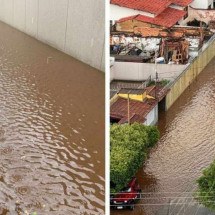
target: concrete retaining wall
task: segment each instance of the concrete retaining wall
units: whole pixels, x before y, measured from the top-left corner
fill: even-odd
[[[215,56],[215,38],[208,44],[209,45],[204,47],[204,49],[200,52],[198,57],[194,59],[194,60],[188,68],[174,81],[170,87],[170,90],[166,97],[166,110],[168,110],[179,97],[195,79],[204,69],[208,64]]]
[[[105,70],[105,24],[105,0],[27,0],[0,0],[0,20],[36,38],[41,41],[46,43],[102,71]]]
[[[166,79],[172,81],[183,72],[187,65],[178,65],[158,64],[157,65],[150,63],[143,63],[123,62],[115,62],[113,66],[111,67],[110,76],[111,82],[113,79],[120,80],[128,80],[139,81],[146,80],[151,75],[152,79],[156,79],[156,69],[157,71],[159,80],[160,79]]]

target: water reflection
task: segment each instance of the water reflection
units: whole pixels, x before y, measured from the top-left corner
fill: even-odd
[[[202,170],[208,166],[215,158],[215,81],[214,70],[215,58],[200,75],[190,88],[182,95],[168,112],[160,114],[160,118],[158,126],[161,133],[161,138],[157,146],[151,151],[150,156],[143,168],[139,171],[138,176],[144,195],[143,198],[133,212],[129,211],[113,211],[112,214],[130,214],[141,215],[180,214],[190,215],[191,214],[209,214],[209,212],[197,205],[193,196],[196,189],[196,180],[201,174]]]
[[[0,39],[0,139],[0,215],[8,211],[13,214],[36,211],[40,214],[53,214],[54,210],[58,214],[104,214],[104,158],[104,75],[66,55],[59,52],[1,23],[0,25],[1,32]],[[47,64],[47,59],[50,55],[52,57]]]

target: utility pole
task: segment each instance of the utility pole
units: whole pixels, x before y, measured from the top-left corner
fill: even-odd
[[[130,99],[129,95],[130,91],[128,93],[128,120],[127,118],[128,122],[128,125],[130,125]]]
[[[156,75],[155,80],[155,99],[157,99],[157,85],[158,79],[157,66],[157,59],[156,61],[157,57],[157,53],[155,53],[155,77]]]
[[[203,45],[204,36],[203,33],[203,28],[202,21],[200,21],[200,38],[201,48]]]
[[[155,99],[157,99],[157,88],[158,78],[158,74],[156,70],[156,74],[155,87]]]

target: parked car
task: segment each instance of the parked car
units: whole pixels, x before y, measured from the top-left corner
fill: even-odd
[[[137,177],[133,177],[131,181],[128,183],[127,187],[126,187],[120,191],[120,192],[116,194],[111,196],[110,201],[110,205],[112,209],[129,209],[133,210],[134,208],[134,204],[140,199],[141,195],[141,190],[136,178]]]

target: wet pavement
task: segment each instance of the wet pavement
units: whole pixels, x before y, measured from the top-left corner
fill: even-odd
[[[57,214],[61,215],[86,214],[104,214],[104,84],[104,74],[28,36],[0,22],[0,215],[8,214],[12,215],[36,212],[41,215]]]
[[[143,192],[142,198],[137,204],[134,211],[112,211],[112,214],[135,215],[196,215],[210,215],[215,214],[209,211],[197,203],[194,197],[196,190],[196,181],[201,175],[202,170],[209,166],[211,162],[215,159],[215,77],[214,73],[215,63],[215,58],[191,85],[168,111],[164,113],[160,113],[160,117],[158,126],[161,133],[161,137],[156,147],[151,151],[150,156],[142,169],[138,172],[137,176]]]

